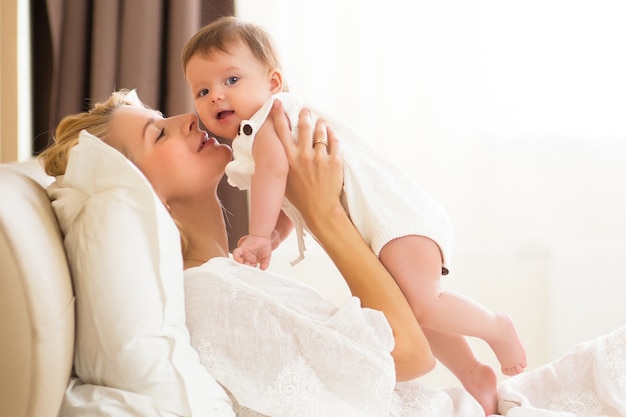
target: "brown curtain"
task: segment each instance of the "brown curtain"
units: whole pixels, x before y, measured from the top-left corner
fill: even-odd
[[[234,14],[234,0],[31,0],[33,80],[33,115],[34,149],[36,154],[47,146],[56,125],[66,115],[88,109],[91,103],[105,99],[114,90],[122,88],[136,88],[144,103],[169,115],[194,112],[193,103],[182,72],[180,53],[185,42],[202,26],[220,16]],[[247,232],[247,206],[245,193],[230,187],[223,181],[219,188],[220,197],[229,215],[231,249],[239,237]]]

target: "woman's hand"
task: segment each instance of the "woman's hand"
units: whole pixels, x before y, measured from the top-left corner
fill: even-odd
[[[343,170],[339,143],[331,129],[320,119],[313,128],[310,110],[303,109],[300,114],[298,135],[299,139],[296,144],[290,131],[287,119],[283,112],[281,102],[276,100],[273,107],[274,126],[285,150],[289,164],[289,172],[286,189],[286,196],[298,209],[313,232],[317,222],[329,215],[334,215],[337,210],[343,210],[340,201],[343,183]]]

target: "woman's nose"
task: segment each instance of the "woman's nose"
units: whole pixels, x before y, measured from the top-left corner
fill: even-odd
[[[183,114],[171,117],[170,120],[172,120],[172,127],[176,125],[180,129],[181,133],[187,134],[199,129],[198,120],[197,116],[191,112],[187,114]]]
[[[186,124],[189,132],[193,132],[195,130],[199,130],[198,122],[198,118],[196,114],[190,113],[186,115]]]

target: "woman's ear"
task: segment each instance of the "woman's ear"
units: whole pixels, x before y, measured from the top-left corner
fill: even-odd
[[[276,70],[270,70],[269,75],[270,89],[272,94],[275,94],[283,91],[283,79],[282,74],[280,71]]]

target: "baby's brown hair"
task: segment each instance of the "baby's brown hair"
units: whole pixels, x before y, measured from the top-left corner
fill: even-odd
[[[222,51],[228,53],[228,47],[232,42],[241,41],[248,47],[256,59],[271,69],[281,71],[281,65],[278,52],[271,37],[265,30],[258,26],[238,19],[232,16],[224,16],[204,26],[185,44],[181,55],[184,72],[189,61],[194,55],[199,54],[209,58],[214,51]]]

